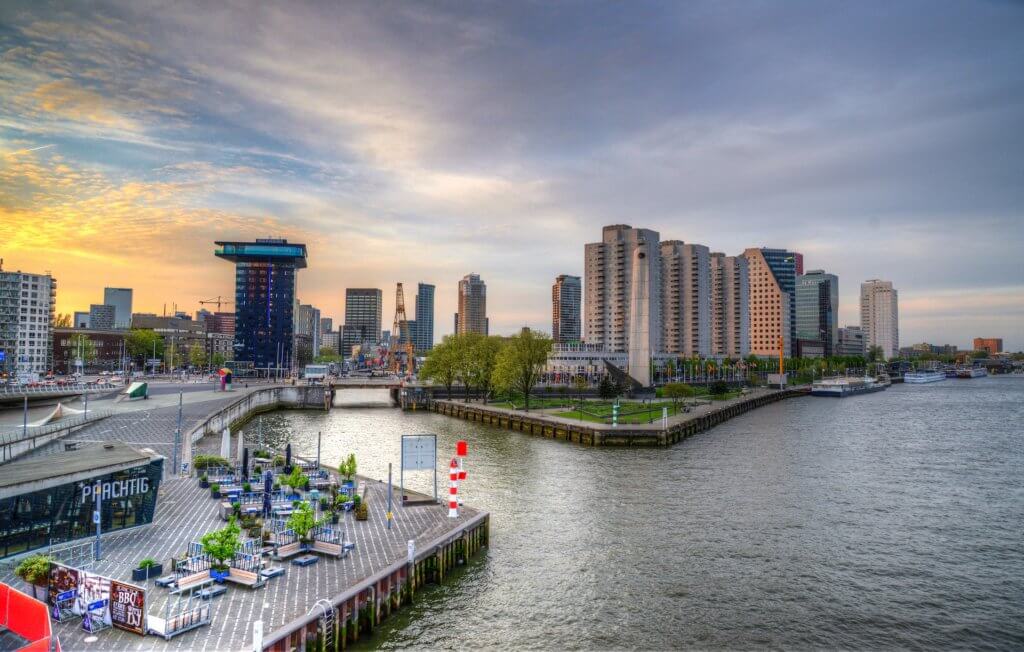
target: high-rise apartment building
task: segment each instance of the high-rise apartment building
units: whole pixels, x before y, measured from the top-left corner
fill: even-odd
[[[827,274],[822,270],[813,270],[798,276],[796,282],[796,332],[798,353],[802,357],[834,356],[838,343],[838,278],[832,274]]]
[[[677,239],[660,242],[661,312],[661,351],[686,357],[699,356],[706,357],[712,354],[712,312],[710,250],[706,246],[695,244],[685,244]]]
[[[415,351],[424,352],[431,350],[434,344],[434,303],[435,285],[419,282],[415,303],[415,325],[409,323]]]
[[[299,336],[308,337],[313,358],[318,356],[321,345],[321,323],[320,310],[314,306],[300,303],[297,310],[296,315],[295,333]]]
[[[486,310],[486,285],[479,275],[471,273],[462,278],[458,284],[458,297],[457,334],[476,333],[487,335],[489,331]]]
[[[711,355],[733,358],[743,358],[749,355],[750,349],[749,283],[747,258],[740,256],[727,256],[722,253],[710,253],[711,279]]]
[[[973,349],[976,351],[984,351],[990,355],[996,353],[1001,353],[1003,350],[1003,342],[1002,338],[974,338],[973,343]]]
[[[638,264],[647,267],[643,276],[649,283],[642,298],[648,304],[640,311],[649,321],[645,328],[649,334],[651,351],[661,351],[661,286],[659,256],[659,233],[648,229],[635,229],[628,225],[612,225],[602,228],[602,241],[585,245],[585,270],[584,281],[585,309],[584,338],[587,343],[611,352],[625,353],[629,350],[631,302],[637,295],[632,291],[633,265]],[[645,245],[644,258],[633,255],[641,244]]]
[[[366,342],[374,344],[378,343],[381,334],[382,312],[382,290],[375,288],[346,288],[345,319],[341,339],[341,354],[346,357],[351,355],[353,346]]]
[[[289,243],[284,239],[258,239],[254,242],[235,242],[217,241],[216,256],[235,263],[236,270],[235,317],[235,360],[239,362],[251,362],[257,369],[293,365],[294,313],[298,269],[306,268],[307,251],[304,244]]]
[[[836,355],[845,356],[865,356],[864,334],[860,326],[847,326],[838,329],[838,341]]]
[[[333,319],[329,317],[321,317],[320,322],[320,326],[321,334],[333,331]]]
[[[581,278],[577,276],[565,275],[558,275],[552,288],[552,338],[555,343],[578,343],[581,338],[581,311],[582,289]]]
[[[114,328],[123,329],[129,328],[131,323],[133,291],[131,288],[109,288],[104,288],[104,299],[103,304],[113,306],[114,310]]]
[[[748,264],[749,287],[750,353],[760,356],[776,356],[780,353],[779,338],[782,337],[782,350],[785,355],[793,355],[793,344],[795,332],[793,291],[795,283],[795,261],[785,250],[749,248],[743,254]]]
[[[90,328],[104,330],[114,329],[116,322],[116,311],[114,306],[103,304],[90,304],[89,317]]]
[[[56,280],[47,274],[34,274],[18,272],[4,272],[0,269],[0,369],[9,376],[14,376],[26,380],[52,369],[53,339],[52,327],[55,308]]]
[[[865,352],[876,346],[881,347],[885,360],[894,357],[898,352],[899,347],[898,312],[898,295],[891,282],[873,279],[861,284],[861,328],[864,333]]]

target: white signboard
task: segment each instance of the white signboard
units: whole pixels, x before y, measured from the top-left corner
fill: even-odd
[[[436,435],[402,435],[402,471],[425,470],[431,470],[435,469],[436,451]]]

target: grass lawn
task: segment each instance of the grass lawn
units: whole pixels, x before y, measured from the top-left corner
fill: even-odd
[[[618,423],[627,424],[645,424],[658,421],[662,416],[662,408],[667,406],[669,416],[674,416],[682,411],[682,403],[680,403],[678,411],[671,401],[663,401],[646,404],[624,402],[620,404]],[[611,423],[613,402],[608,401],[585,401],[582,416],[578,409],[556,413],[560,417],[599,423]]]

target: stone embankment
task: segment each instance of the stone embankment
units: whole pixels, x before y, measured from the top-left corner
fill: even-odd
[[[668,428],[663,428],[659,423],[647,425],[612,425],[572,420],[540,412],[527,412],[502,408],[496,406],[445,400],[433,400],[429,409],[441,414],[534,435],[569,441],[588,446],[665,446],[677,443],[685,438],[704,431],[748,411],[785,399],[807,395],[807,389],[788,389],[775,391],[759,391],[753,395],[729,400],[694,413],[676,416],[669,419]]]

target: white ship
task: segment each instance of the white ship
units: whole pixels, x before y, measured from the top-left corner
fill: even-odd
[[[987,371],[984,367],[971,367],[969,368],[959,368],[957,371],[957,378],[966,379],[988,376]]]
[[[883,380],[867,377],[841,377],[824,379],[812,383],[811,396],[842,397],[885,390],[890,386],[888,379]]]
[[[916,384],[931,383],[946,380],[946,375],[943,371],[927,370],[908,372],[904,375],[904,383]]]

